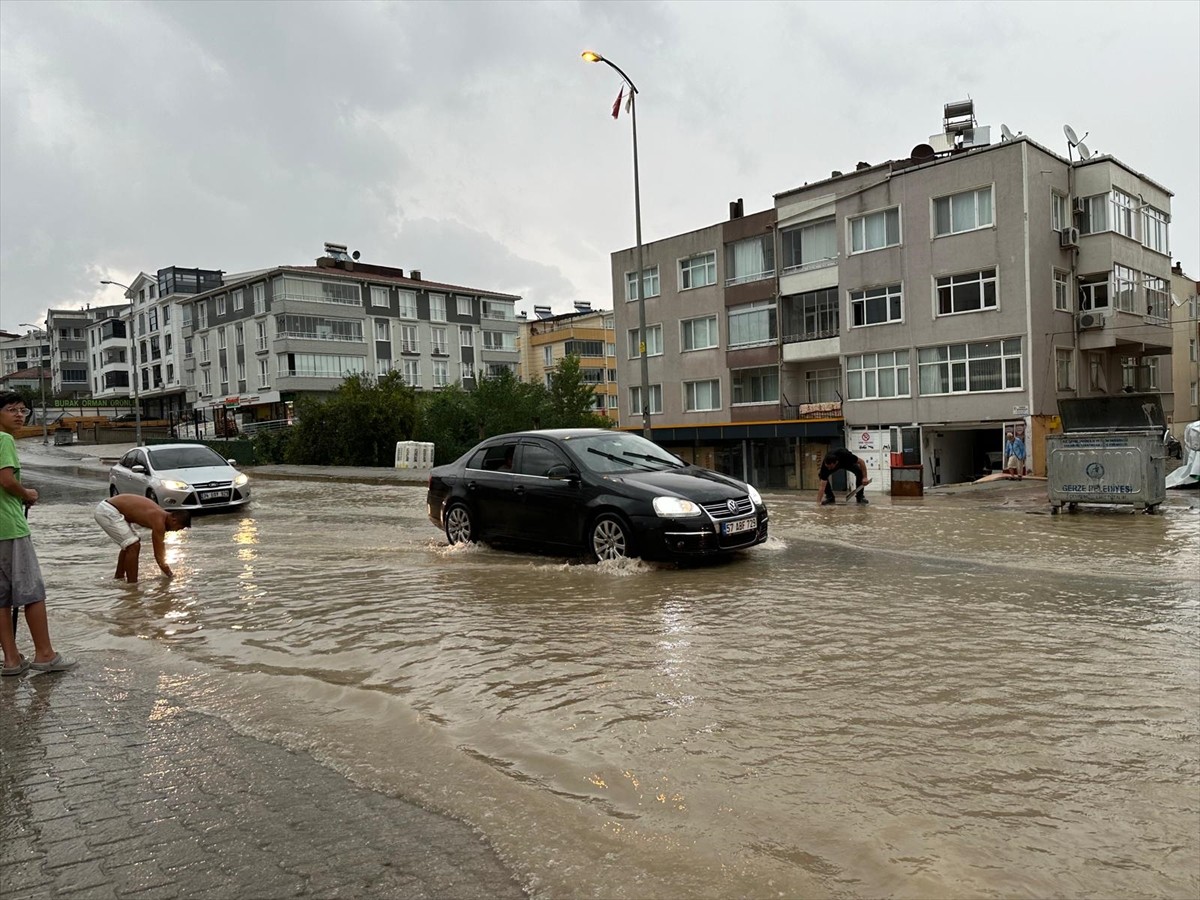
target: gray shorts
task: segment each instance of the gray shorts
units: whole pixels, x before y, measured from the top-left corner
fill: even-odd
[[[30,535],[14,539],[0,540],[0,608],[21,607],[46,600],[46,594],[41,572]]]

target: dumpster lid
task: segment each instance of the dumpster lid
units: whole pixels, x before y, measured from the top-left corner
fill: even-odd
[[[1124,393],[1116,395],[1085,398],[1059,399],[1059,412],[1064,432],[1089,431],[1145,430],[1154,429],[1161,431],[1167,428],[1160,395],[1156,393]]]

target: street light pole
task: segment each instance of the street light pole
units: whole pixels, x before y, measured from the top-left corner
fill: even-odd
[[[40,388],[43,438],[43,445],[49,445],[48,437],[47,416],[45,382],[45,361],[42,356],[41,351],[41,345],[39,340],[38,354],[39,362],[39,384]],[[29,327],[37,330],[37,326],[27,323],[19,323],[21,327]],[[48,329],[45,333],[48,340]]]
[[[137,446],[142,446],[142,437],[140,407],[139,375],[136,344],[134,338],[134,317],[133,300],[131,296],[132,288],[116,281],[106,279],[99,282],[105,285],[113,285],[125,288],[127,297],[130,301],[130,309],[128,323],[131,373],[133,384],[133,392],[135,423],[135,441]]]
[[[618,73],[630,89],[629,105],[632,125],[634,192],[635,208],[636,262],[635,288],[637,292],[639,323],[639,339],[643,437],[651,439],[648,362],[647,347],[645,281],[643,261],[642,230],[641,226],[639,170],[636,117],[636,98],[638,90],[630,78],[616,64],[591,50],[582,52],[582,58],[589,62],[603,62]]]

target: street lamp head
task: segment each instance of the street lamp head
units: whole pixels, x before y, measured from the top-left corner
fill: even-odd
[[[584,60],[588,62],[598,62],[605,61],[601,55],[590,50],[584,50],[581,55]]]

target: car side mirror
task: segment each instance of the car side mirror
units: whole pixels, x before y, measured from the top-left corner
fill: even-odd
[[[546,474],[548,478],[552,480],[569,481],[579,481],[579,474],[564,464],[558,464],[549,468]]]
[[[132,465],[130,470],[135,473],[141,474],[145,474],[146,470],[145,466],[139,463]]]
[[[230,458],[225,461],[232,467],[237,467],[237,460]]]

